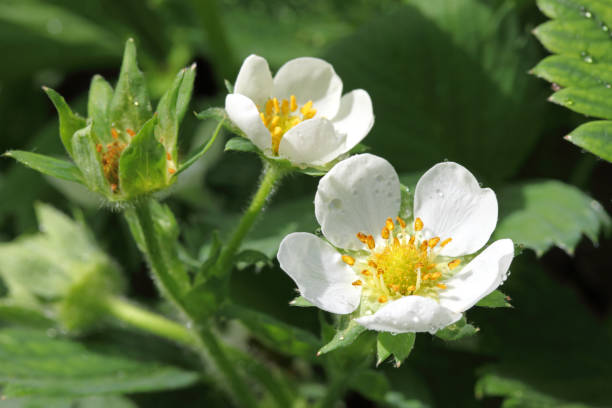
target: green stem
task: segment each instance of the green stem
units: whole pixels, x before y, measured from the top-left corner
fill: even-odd
[[[160,288],[162,294],[167,298],[185,315],[186,314],[180,302],[181,296],[181,292],[179,287],[172,275],[170,270],[164,258],[157,236],[154,223],[150,209],[150,202],[147,198],[147,200],[137,205],[135,209],[136,215],[143,234],[145,249],[152,271],[156,278],[156,282]]]
[[[106,301],[104,306],[110,315],[123,322],[142,330],[187,346],[196,349],[199,344],[199,339],[190,331],[184,326],[164,317],[149,311],[118,297],[109,297]]]
[[[110,302],[109,311],[116,317],[120,317],[124,321],[140,328],[190,346],[199,354],[204,361],[208,361],[210,357],[231,386],[230,393],[242,407],[257,407],[255,398],[236,370],[211,332],[207,330],[201,331],[187,331],[190,337],[196,341],[188,340],[187,333],[178,330],[178,324],[161,323],[163,318],[154,319],[152,315],[148,315],[144,312],[138,313],[124,305],[120,305]],[[186,318],[193,320],[181,302],[181,290],[173,277],[171,269],[163,256],[150,209],[150,201],[145,201],[137,206],[135,210],[142,232],[147,256],[157,283],[163,295],[170,300],[175,306]]]
[[[213,55],[213,63],[216,67],[217,72],[220,84],[224,79],[232,77],[235,73],[234,70],[235,65],[234,56],[228,41],[224,27],[221,14],[216,0],[192,0],[192,3],[199,18],[201,27],[208,37],[208,43]]]
[[[253,197],[249,206],[243,215],[237,227],[221,253],[215,265],[215,270],[218,275],[222,276],[229,272],[232,266],[233,259],[243,240],[246,235],[250,230],[262,209],[273,192],[276,185],[280,180],[284,174],[282,169],[276,166],[265,163],[264,174],[258,189]]]
[[[206,329],[200,329],[199,334],[200,338],[204,346],[209,352],[209,357],[213,359],[217,367],[223,374],[228,383],[229,387],[237,401],[240,407],[258,407],[257,402],[247,386],[234,368],[235,364],[230,360],[222,346],[210,330]]]

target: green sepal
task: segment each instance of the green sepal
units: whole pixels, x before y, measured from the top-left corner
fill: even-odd
[[[232,122],[224,109],[219,107],[212,107],[205,110],[195,114],[197,118],[201,120],[214,119],[218,121],[223,121],[224,128],[233,133],[247,140],[246,135]]]
[[[509,302],[509,297],[505,295],[505,294],[498,290],[495,290],[486,296],[475,305],[480,307],[495,308],[503,307],[507,308],[511,308],[513,306]]]
[[[87,185],[91,190],[107,196],[110,192],[110,187],[104,175],[101,164],[101,160],[99,154],[96,150],[96,145],[91,135],[92,129],[92,124],[74,133],[73,138],[72,137],[73,159],[80,170]]]
[[[152,110],[144,76],[138,67],[136,57],[136,48],[133,39],[128,39],[126,43],[120,74],[110,106],[110,115],[111,125],[118,129],[123,136],[128,128],[138,132],[145,123],[152,115]]]
[[[228,80],[226,79],[224,80],[224,84],[226,88],[226,89],[230,94],[233,93],[234,89],[234,85]]]
[[[63,97],[53,89],[44,86],[43,89],[51,100],[55,107],[59,116],[59,128],[60,138],[66,150],[70,156],[72,156],[73,150],[71,144],[73,135],[76,131],[85,127],[87,123],[86,120],[73,112]]]
[[[448,341],[453,341],[461,339],[465,337],[472,336],[476,334],[480,329],[468,323],[464,315],[460,320],[436,332],[435,336],[443,340]]]
[[[71,162],[64,160],[58,159],[48,156],[25,151],[13,150],[5,152],[4,156],[12,158],[29,167],[44,174],[70,181],[84,184],[83,175],[77,166]]]
[[[336,160],[323,166],[313,167],[302,167],[296,166],[287,159],[279,157],[271,157],[266,155],[246,137],[234,137],[227,141],[225,147],[225,151],[235,151],[255,153],[259,155],[264,160],[286,172],[297,172],[316,177],[325,175],[338,160]]]
[[[170,178],[167,168],[167,164],[166,151],[163,145],[156,139],[154,130],[158,118],[154,116],[146,123],[134,137],[129,145],[123,152],[119,160],[119,177],[121,193],[128,198],[153,192],[166,187]]]
[[[565,139],[578,146],[612,163],[612,121],[593,121],[584,124],[578,127],[565,137]]]
[[[404,360],[409,356],[414,346],[416,335],[415,333],[408,333],[394,334],[387,332],[380,332],[377,337],[377,367],[391,355],[393,355],[396,367],[399,368]]]
[[[190,67],[183,69],[178,73],[172,85],[162,97],[157,107],[158,122],[155,133],[158,140],[163,140],[163,144],[171,154],[175,163],[177,159],[177,140],[179,125],[184,115],[190,101],[195,77],[195,64]]]
[[[109,113],[110,104],[113,96],[113,88],[104,78],[99,75],[95,75],[92,79],[89,90],[88,107],[88,116],[91,120],[92,124],[92,132],[94,136],[94,140],[99,143],[107,144],[113,142]]]
[[[289,303],[290,306],[303,307],[316,307],[315,305],[302,296],[298,296],[291,301]]]
[[[354,320],[346,316],[342,316],[339,327],[332,339],[317,352],[317,356],[325,354],[337,349],[348,346],[354,342],[360,335],[366,331],[365,327],[359,324]]]

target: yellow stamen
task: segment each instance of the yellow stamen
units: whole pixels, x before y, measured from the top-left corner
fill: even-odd
[[[449,268],[449,269],[453,270],[454,269],[461,263],[461,261],[460,259],[456,259],[447,264]]]
[[[342,261],[351,266],[354,265],[355,261],[356,260],[352,257],[348,255],[342,255]]]
[[[390,217],[386,219],[385,226],[389,231],[392,231],[394,228],[394,224],[391,218]]]
[[[367,238],[367,244],[369,249],[371,250],[375,248],[375,241],[372,235],[369,235]]]
[[[116,129],[115,128],[111,128],[111,134],[113,139],[118,139],[118,133]]]
[[[438,243],[440,240],[440,238],[438,237],[433,237],[435,238],[431,238],[428,242],[428,246],[431,248],[434,248]]]
[[[360,232],[356,234],[357,237],[362,243],[367,244],[367,236],[363,233]]]
[[[382,303],[386,303],[388,300],[387,296],[383,295],[378,298],[378,302]]]
[[[290,110],[289,103],[289,101],[285,99],[281,101],[281,112],[284,116],[285,115],[289,114]]]
[[[376,263],[372,261],[368,261],[368,265],[373,268],[375,269],[377,268],[377,264]]]
[[[381,235],[383,239],[388,239],[390,235],[390,234],[389,230],[385,227],[383,227],[381,231]]]
[[[361,272],[364,276],[370,276],[371,274],[369,270],[365,269]]]
[[[291,95],[290,98],[290,108],[291,112],[295,112],[297,109],[297,104],[295,95]]]
[[[443,241],[442,242],[440,245],[441,247],[445,247],[446,245],[452,241],[452,238],[448,238]]]
[[[414,230],[416,231],[420,231],[422,230],[424,226],[423,221],[419,218],[418,217],[415,219],[414,226]]]
[[[399,217],[396,217],[397,222],[399,223],[402,229],[404,229],[406,227],[406,223],[403,219],[398,216]]]
[[[279,105],[278,99],[276,97],[272,99],[273,103],[274,112],[278,114],[280,110]]]
[[[362,281],[361,280],[357,280],[351,283],[353,284],[351,285],[356,286],[360,286],[362,285]]]
[[[440,283],[436,285],[436,286],[441,289],[445,289],[448,287],[444,284]]]

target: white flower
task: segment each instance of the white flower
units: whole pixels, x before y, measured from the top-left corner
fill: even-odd
[[[280,68],[273,79],[266,59],[251,54],[243,63],[235,83],[234,92],[226,97],[225,108],[229,117],[259,149],[269,156],[276,156],[287,159],[295,164],[317,166],[326,164],[347,152],[361,141],[371,129],[374,121],[371,99],[366,91],[358,89],[342,96],[342,82],[330,64],[321,59],[306,57],[290,60]]]
[[[362,153],[340,162],[320,180],[315,200],[315,215],[328,242],[310,233],[293,233],[285,237],[280,246],[278,256],[281,268],[295,281],[302,296],[321,309],[338,314],[355,313],[357,322],[369,329],[396,333],[429,331],[434,332],[458,320],[462,313],[498,287],[505,279],[514,254],[513,242],[509,239],[502,239],[494,242],[472,259],[468,256],[480,250],[488,241],[497,223],[498,209],[496,196],[491,189],[481,188],[473,175],[461,165],[451,162],[439,163],[426,172],[419,180],[414,193],[414,221],[409,223],[399,217],[401,198],[399,178],[393,168],[385,159]]]

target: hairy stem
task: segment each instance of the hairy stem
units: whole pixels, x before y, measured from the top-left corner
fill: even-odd
[[[273,192],[276,185],[283,176],[283,171],[277,166],[266,164],[264,170],[264,174],[258,189],[254,195],[250,204],[226,245],[221,252],[215,266],[215,271],[220,277],[229,272],[232,266],[233,259],[247,233],[249,232],[262,209]]]

